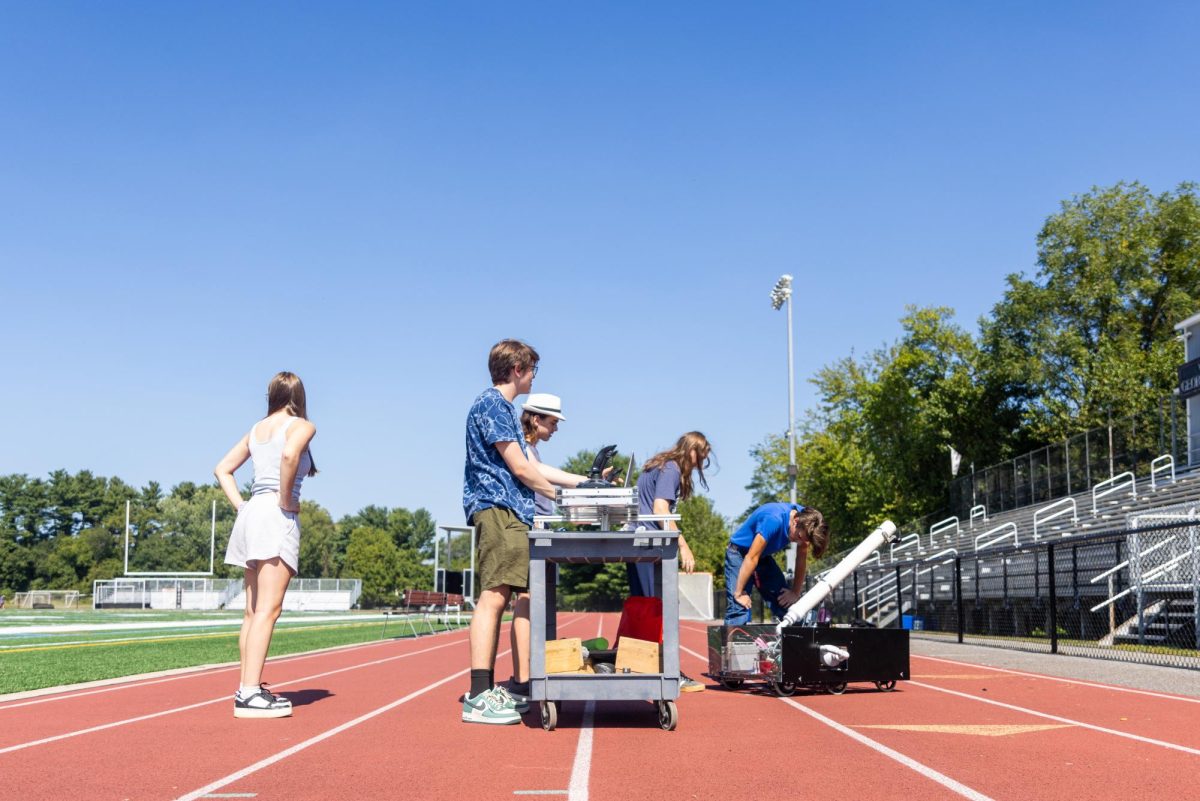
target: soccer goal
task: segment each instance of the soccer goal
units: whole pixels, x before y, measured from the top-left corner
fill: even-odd
[[[47,608],[68,609],[74,609],[78,607],[80,592],[76,590],[37,590],[15,593],[14,602],[18,608],[29,609],[43,609]]]

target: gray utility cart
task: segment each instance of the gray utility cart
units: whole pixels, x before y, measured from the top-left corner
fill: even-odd
[[[557,727],[559,704],[564,701],[619,701],[644,700],[656,703],[660,728],[669,731],[677,727],[678,715],[675,699],[679,697],[678,569],[678,533],[655,529],[635,530],[639,521],[634,488],[559,489],[559,515],[535,518],[535,525],[559,525],[566,523],[596,526],[599,530],[569,532],[538,528],[530,531],[531,700],[540,703],[542,727],[549,732]],[[663,639],[661,651],[661,673],[546,673],[545,642],[557,638],[557,566],[561,564],[594,564],[610,562],[654,562],[657,586],[661,588],[663,607]],[[678,515],[641,516],[640,522],[678,521]]]

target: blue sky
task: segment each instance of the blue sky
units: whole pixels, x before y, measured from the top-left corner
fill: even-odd
[[[543,355],[535,389],[563,395],[567,421],[541,452],[552,461],[611,442],[644,458],[692,428],[710,436],[722,467],[709,483],[719,511],[733,517],[747,507],[752,445],[787,425],[785,315],[771,311],[768,293],[781,272],[795,275],[797,414],[814,401],[808,378],[825,363],[893,341],[906,304],[953,306],[968,329],[1000,298],[1007,273],[1035,270],[1035,233],[1064,198],[1122,180],[1140,180],[1158,193],[1200,177],[1195,4],[1038,3],[654,4],[0,3],[0,322],[5,366],[0,403],[0,473],[88,469],[135,483],[207,481],[217,460],[262,412],[265,383],[280,368],[299,372],[308,388],[320,474],[304,492],[339,516],[369,504],[428,508],[442,522],[460,524],[464,413],[487,383],[486,351],[507,335],[529,340]]]

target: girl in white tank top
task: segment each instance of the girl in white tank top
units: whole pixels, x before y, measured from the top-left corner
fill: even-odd
[[[224,562],[245,568],[245,614],[239,639],[241,663],[240,688],[235,696],[234,715],[243,718],[268,718],[290,716],[291,701],[262,687],[261,676],[274,627],[282,609],[283,599],[290,580],[298,571],[300,527],[298,516],[302,478],[317,473],[308,447],[316,428],[307,420],[305,391],[299,377],[283,371],[273,378],[268,387],[268,413],[221,460],[214,472],[226,496],[238,511]],[[233,473],[249,459],[253,461],[254,477],[250,500],[242,499]]]

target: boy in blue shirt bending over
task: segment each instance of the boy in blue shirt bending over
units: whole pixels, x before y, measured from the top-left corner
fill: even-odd
[[[783,618],[787,608],[798,600],[803,590],[808,556],[821,557],[829,544],[829,529],[820,511],[797,504],[785,503],[767,503],[757,508],[732,535],[725,556],[726,610],[725,625],[743,625],[751,622],[750,580],[777,617]],[[790,590],[780,568],[772,556],[793,542],[798,544],[795,573]]]

